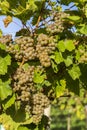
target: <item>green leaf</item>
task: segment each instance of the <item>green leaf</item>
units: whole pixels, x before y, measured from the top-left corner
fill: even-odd
[[[15,100],[15,94],[13,94],[11,98],[10,96],[10,99],[5,100],[3,104],[3,108],[6,110],[8,108],[12,105],[14,104]]]
[[[73,40],[67,40],[63,43],[65,44],[65,48],[69,51],[71,51],[75,49],[75,44],[74,46]]]
[[[64,52],[66,48],[65,47],[64,41],[62,40],[58,42],[57,47],[59,50],[59,51]]]
[[[33,78],[34,83],[43,83],[46,78],[46,74],[42,74],[42,73],[36,70],[35,69],[34,76],[34,80]]]
[[[17,130],[29,130],[27,127],[23,126],[19,126]]]
[[[51,61],[51,64],[54,72],[57,73],[59,70],[58,65],[53,61]]]
[[[65,52],[65,50],[71,51],[75,49],[75,47],[73,41],[74,40],[66,40],[64,41],[62,40],[58,42],[57,47],[59,50],[59,51],[64,52]]]
[[[3,0],[5,1],[0,1],[0,10],[2,10],[2,13],[6,14],[6,13],[10,7],[9,2],[6,1],[8,0]]]
[[[81,74],[81,72],[79,66],[75,65],[74,64],[72,68],[68,70],[69,75],[71,76],[73,80],[79,79],[79,78]]]
[[[83,34],[86,34],[87,36],[87,25],[83,24],[82,28],[81,26],[80,29],[78,29],[79,32]]]
[[[6,115],[6,113],[4,113],[0,115],[0,123],[3,124],[3,128],[4,126],[8,126],[5,128],[9,128],[6,130],[17,130],[17,129],[20,124],[13,121],[13,120],[10,115]]]
[[[10,65],[11,63],[11,56],[8,54],[4,59],[6,63],[6,65]]]
[[[76,56],[75,57],[77,61],[79,61],[81,57],[81,55],[80,51],[76,50]]]
[[[49,86],[51,86],[51,83],[49,81],[45,80],[44,83],[44,85]]]
[[[0,78],[0,99],[2,100],[6,99],[9,95],[12,95],[12,90],[9,85],[9,81],[3,82],[2,81]]]
[[[73,57],[71,56],[67,56],[66,60],[65,58],[64,60],[64,64],[65,62],[66,67],[71,66],[69,65],[73,64]]]
[[[68,16],[67,18],[70,20],[77,22],[78,21],[81,19],[79,16]]]
[[[57,64],[61,64],[59,63],[63,62],[63,60],[62,53],[57,51],[53,54],[55,55],[51,55],[51,59],[53,59]]]
[[[79,95],[80,91],[79,79],[78,81],[78,79],[74,80],[73,80],[71,76],[66,72],[65,74],[66,84],[66,89],[67,87],[69,91],[73,92],[78,95]]]
[[[0,28],[0,37],[2,37],[2,30]]]
[[[81,64],[80,67],[81,72],[80,81],[81,82],[83,87],[86,88],[87,88],[87,64]]]
[[[27,4],[26,5],[26,9],[29,9],[33,11],[37,10],[37,7],[35,3],[36,0],[28,0]]]
[[[14,12],[14,16],[17,15],[18,15],[22,14],[25,10],[25,8],[23,6],[19,5],[18,8],[14,9],[11,10]]]
[[[65,91],[66,85],[66,81],[62,79],[62,81],[61,79],[59,83],[57,80],[57,85],[55,90],[56,96],[57,98],[63,95]]]
[[[6,45],[1,43],[0,44],[0,49],[5,50],[6,50]]]
[[[5,75],[7,73],[8,65],[12,64],[11,63],[11,59],[10,55],[7,55],[7,56],[3,58],[1,56],[0,59],[0,73],[1,75]]]
[[[27,63],[26,62],[23,66],[23,69],[26,70],[29,68],[29,64]]]
[[[19,50],[19,46],[20,45],[16,44],[14,45],[14,49],[19,51],[20,49]]]

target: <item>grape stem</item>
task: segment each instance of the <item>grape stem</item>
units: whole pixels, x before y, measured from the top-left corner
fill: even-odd
[[[41,14],[38,18],[36,25],[36,29],[37,28],[41,19]]]
[[[21,64],[20,65],[20,69],[22,67],[25,61],[23,57]]]

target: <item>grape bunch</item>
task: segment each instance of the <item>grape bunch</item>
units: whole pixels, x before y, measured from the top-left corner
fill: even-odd
[[[34,40],[31,36],[27,36],[16,38],[14,42],[11,41],[11,39],[10,35],[8,39],[8,34],[6,38],[6,36],[4,36],[1,38],[3,43],[6,43],[6,50],[10,55],[11,53],[12,58],[16,60],[17,61],[22,62],[22,61],[26,62],[30,60],[39,60],[41,65],[45,67],[49,67],[51,65],[51,61],[50,56],[55,49],[56,47],[56,41],[54,37],[53,36],[49,36],[45,34],[42,33],[40,34],[36,37],[35,36],[36,40]],[[4,38],[6,39],[7,38],[6,42],[4,39]]]
[[[64,21],[64,17],[65,18],[69,15],[63,12],[54,12],[52,13],[51,11],[53,19],[53,23],[46,25],[48,27],[46,28],[47,32],[48,32],[52,34],[61,33],[64,29],[64,23],[63,25]]]
[[[8,43],[12,42],[12,35],[5,35],[1,37],[0,38],[0,43],[6,44],[10,44]]]
[[[49,67],[51,64],[50,54],[51,54],[54,49],[55,51],[55,42],[53,38],[54,37],[49,37],[46,35],[42,33],[40,34],[39,35],[37,39],[37,43],[36,47],[37,57],[39,58],[41,65],[45,67]]]
[[[32,109],[31,113],[32,111],[33,123],[38,124],[41,120],[42,117],[44,113],[44,109],[48,107],[50,103],[48,98],[47,97],[47,96],[40,92],[39,92],[35,94],[34,94],[32,98]]]
[[[33,60],[36,58],[36,54],[34,44],[34,40],[30,37],[25,36],[25,37],[16,38],[15,40],[15,44],[9,44],[9,46],[7,46],[7,51],[14,55],[14,56],[16,60],[20,60],[24,59],[24,61]]]
[[[83,52],[85,53],[80,57],[80,61],[78,62],[82,63],[86,63],[85,62],[87,63],[87,52]]]
[[[19,67],[16,71],[12,78],[13,78],[13,83],[12,84],[14,92],[16,92],[18,95],[17,99],[20,99],[22,101],[29,101],[29,99],[31,95],[31,90],[33,93],[34,89],[33,81],[34,71],[34,66],[28,66],[30,67],[26,70],[22,69],[24,68]]]
[[[33,123],[35,123],[36,124],[40,122],[42,117],[44,113],[44,110],[47,106],[48,108],[49,102],[50,104],[49,100],[46,95],[43,94],[40,90],[38,91],[33,80],[34,74],[34,72],[37,68],[37,71],[42,71],[44,70],[42,66],[30,66],[26,69],[25,69],[22,67],[17,68],[17,69],[13,75],[12,78],[12,84],[13,90],[16,94],[17,95],[16,99],[19,100],[20,100],[21,104],[21,106],[25,106],[22,108],[25,108],[25,111],[29,113],[33,119]]]

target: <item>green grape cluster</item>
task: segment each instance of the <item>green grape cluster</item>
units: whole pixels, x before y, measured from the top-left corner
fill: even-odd
[[[12,35],[7,34],[9,35],[5,35],[1,37],[0,38],[0,43],[6,44],[10,44],[8,43],[12,42]]]
[[[85,62],[87,63],[87,52],[83,52],[85,53],[80,57],[80,61],[78,62],[82,63],[86,63]]]
[[[20,99],[22,101],[29,101],[29,99],[31,95],[31,91],[34,91],[33,81],[34,71],[34,66],[30,66],[27,70],[25,70],[22,68],[21,67],[17,69],[17,70],[13,76],[13,84],[12,84],[14,92],[16,92],[18,95],[17,99]]]
[[[53,14],[51,14],[53,18],[53,23],[46,25],[48,27],[46,28],[47,32],[50,32],[52,34],[57,33],[61,33],[64,29],[64,23],[63,25],[64,21],[64,17],[65,18],[69,15],[63,12],[52,12],[54,13],[50,12]]]
[[[26,37],[22,37],[15,39],[15,44],[9,44],[9,46],[7,46],[7,51],[8,51],[13,54],[14,54],[16,60],[20,60],[24,59],[24,61],[33,60],[36,58],[36,54],[34,46],[34,40],[30,37],[24,36]]]
[[[51,54],[53,50],[54,52],[56,45],[55,47],[56,39],[55,41],[53,36],[50,36],[50,37],[45,34],[42,33],[38,35],[37,40],[36,38],[37,43],[35,44],[33,39],[30,37],[24,36],[26,37],[22,37],[15,39],[15,44],[13,44],[10,42],[8,46],[7,44],[7,51],[12,54],[13,54],[14,58],[19,61],[22,61],[24,58],[24,61],[39,59],[40,62],[42,66],[47,67],[49,67],[51,64],[50,54]]]
[[[38,65],[39,66],[34,67],[36,66],[30,66],[26,69],[25,69],[22,67],[17,68],[17,69],[13,75],[12,78],[13,82],[12,83],[13,90],[16,94],[17,97],[15,98],[21,102],[21,106],[24,106],[25,111],[30,114],[33,119],[33,123],[38,124],[41,120],[42,117],[44,113],[44,108],[45,110],[46,106],[47,108],[50,102],[46,95],[45,95],[40,91],[38,91],[33,80],[34,74],[34,72],[37,68],[37,71],[42,71],[44,70],[43,67]]]
[[[32,109],[32,113],[33,117],[32,115],[33,119],[33,123],[38,124],[41,120],[42,117],[44,113],[44,109],[48,107],[50,103],[48,98],[47,97],[47,96],[42,93],[38,93],[34,94],[32,98],[32,104],[33,102],[32,106],[33,105]]]
[[[53,38],[54,37],[49,37],[45,34],[42,33],[41,35],[40,33],[37,39],[37,41],[38,41],[36,46],[37,56],[39,59],[42,66],[49,67],[51,65],[50,52],[51,54],[54,49],[55,51],[55,42]]]
[[[6,44],[6,51],[12,56],[12,60],[15,60],[18,64],[18,66],[15,71],[14,69],[12,74],[11,72],[11,84],[14,94],[15,92],[16,97],[16,101],[20,101],[20,105],[21,109],[23,107],[26,113],[27,112],[33,120],[33,123],[38,124],[41,120],[44,113],[44,109],[48,107],[50,103],[50,101],[49,97],[44,94],[46,93],[43,88],[39,89],[37,88],[38,84],[34,82],[35,71],[36,72],[45,72],[45,67],[47,67],[51,66],[51,60],[50,56],[56,48],[56,41],[54,37],[55,36],[49,36],[45,34],[42,33],[37,36],[33,38],[31,36],[27,36],[16,38],[14,42],[13,42],[10,37],[9,41],[4,42],[4,41],[1,42]],[[37,60],[38,64],[39,65],[35,64],[32,64],[26,67],[26,64],[24,67],[24,64],[28,62],[28,63],[32,62],[29,60],[33,60],[33,63]],[[2,38],[3,40],[3,37]]]

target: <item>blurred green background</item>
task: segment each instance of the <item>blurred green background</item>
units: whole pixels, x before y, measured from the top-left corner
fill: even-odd
[[[78,111],[79,112],[74,112],[73,114],[72,110],[70,113],[68,110],[64,109],[61,110],[58,105],[53,105],[51,108],[51,130],[83,130],[87,130],[87,126],[85,111],[85,106],[84,109],[84,117],[82,118],[83,115],[79,115],[82,114]],[[70,126],[70,129],[69,128]]]

